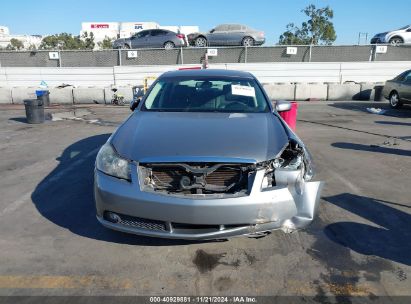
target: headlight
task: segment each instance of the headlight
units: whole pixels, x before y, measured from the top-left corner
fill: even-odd
[[[106,174],[122,179],[131,180],[130,169],[130,163],[126,160],[120,157],[109,143],[106,143],[100,150],[97,155],[96,162],[96,168]]]
[[[276,170],[280,170],[283,172],[299,172],[298,177],[295,181],[295,186],[297,193],[301,195],[303,192],[305,181],[310,181],[315,174],[311,155],[307,148],[295,141],[291,141],[288,147],[283,152],[279,158],[257,164],[257,169],[265,169],[265,174],[262,183],[262,189],[266,189],[275,186],[277,182],[275,172]]]

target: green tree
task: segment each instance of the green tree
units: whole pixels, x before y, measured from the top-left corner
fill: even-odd
[[[41,49],[49,50],[53,49],[74,50],[83,49],[84,45],[82,41],[79,36],[74,36],[68,33],[59,33],[61,34],[56,34],[49,36],[44,37],[41,43],[40,48]]]
[[[22,41],[14,38],[13,37],[10,41],[10,44],[7,45],[6,49],[11,50],[19,50],[24,49],[24,45]]]
[[[87,33],[89,32],[84,32],[81,38],[81,43],[82,49],[94,49],[95,45],[94,38],[94,34],[93,32]]]
[[[287,25],[287,29],[280,37],[279,44],[284,45],[290,45],[295,44],[307,45],[311,44],[316,45],[320,44],[327,45],[331,45],[336,39],[336,34],[332,20],[334,16],[333,10],[328,6],[324,8],[316,8],[315,5],[311,4],[301,11],[310,19],[302,23],[301,27],[298,27],[291,23]]]
[[[110,38],[106,36],[102,41],[98,42],[98,46],[102,49],[111,49],[113,48],[112,44],[113,40]]]

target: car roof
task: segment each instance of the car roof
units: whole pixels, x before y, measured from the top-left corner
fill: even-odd
[[[246,25],[238,23],[223,23],[225,24],[220,24],[216,26],[234,26],[232,25],[239,26],[243,26],[247,27]]]
[[[200,69],[196,70],[182,70],[172,71],[166,72],[160,76],[160,78],[183,77],[233,77],[253,79],[255,78],[251,73],[247,72],[234,70],[216,69]]]

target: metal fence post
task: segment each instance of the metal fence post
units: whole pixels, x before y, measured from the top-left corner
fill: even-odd
[[[309,62],[311,62],[312,58],[312,49],[313,45],[311,44],[310,43],[309,50]]]
[[[62,67],[61,52],[61,50],[58,50],[58,66],[61,67]]]
[[[180,47],[180,51],[181,63],[183,66],[184,62],[183,49],[184,48]]]
[[[247,63],[248,57],[247,59],[248,55],[248,48],[249,47],[245,46],[245,50],[244,63]]]
[[[122,64],[121,54],[121,50],[119,47],[118,52],[118,63],[120,67]]]

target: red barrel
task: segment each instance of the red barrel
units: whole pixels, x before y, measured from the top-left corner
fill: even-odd
[[[296,102],[291,102],[291,109],[288,111],[278,113],[280,114],[280,115],[283,119],[293,131],[296,131],[297,114],[298,110],[298,103]]]

